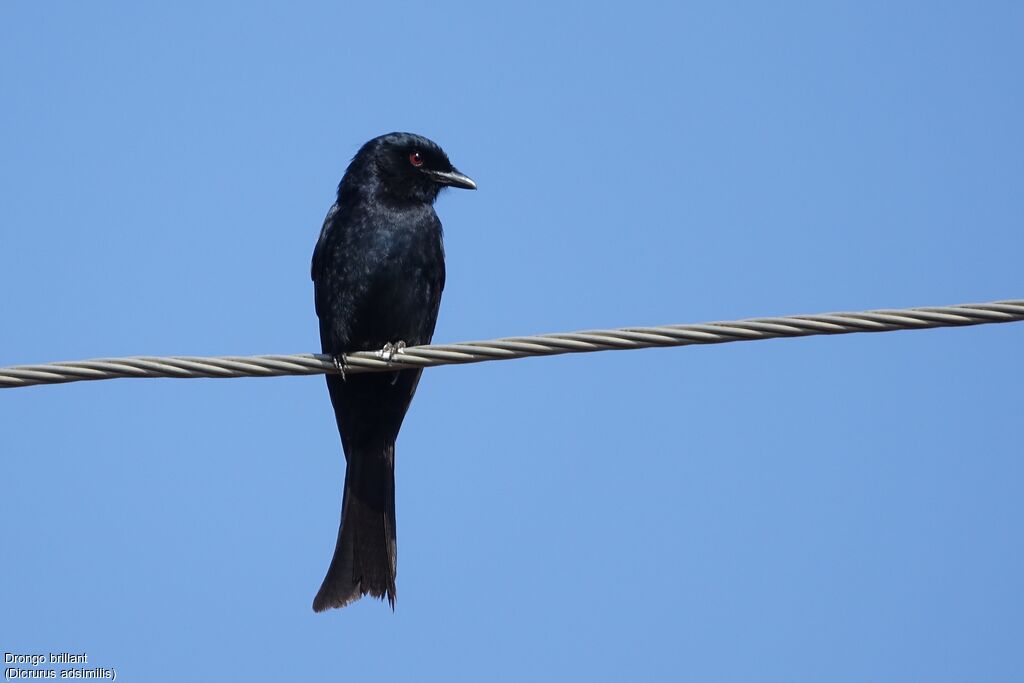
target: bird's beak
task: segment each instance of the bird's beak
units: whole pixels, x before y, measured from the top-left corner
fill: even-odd
[[[452,171],[447,172],[423,169],[422,172],[440,184],[466,189],[473,190],[477,189],[477,185],[472,179],[453,168]]]

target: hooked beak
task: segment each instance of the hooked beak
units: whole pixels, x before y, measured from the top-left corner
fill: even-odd
[[[424,169],[422,172],[440,184],[455,187],[472,190],[477,189],[477,185],[472,179],[453,168],[450,172],[437,171]]]

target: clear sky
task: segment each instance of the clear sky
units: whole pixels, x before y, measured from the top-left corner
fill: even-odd
[[[397,129],[437,140],[481,189],[446,192],[436,205],[445,227],[448,277],[435,341],[452,341],[589,328],[1024,298],[1024,7],[1021,3],[835,3],[417,3],[190,3],[3,2],[0,16],[0,365],[123,355],[293,353],[319,350],[308,259],[346,163],[367,138]],[[335,547],[344,463],[323,378],[115,381],[0,391],[0,650],[17,653],[82,652],[126,681],[396,680],[1017,681],[1024,679],[1024,449],[1021,436],[1024,324],[559,357],[427,370],[397,445],[398,610],[369,599],[320,615],[309,608]]]

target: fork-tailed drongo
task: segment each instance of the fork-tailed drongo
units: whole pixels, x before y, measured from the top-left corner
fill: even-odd
[[[431,342],[445,280],[442,227],[432,204],[445,186],[475,189],[475,182],[455,169],[440,146],[422,136],[406,133],[392,133],[368,141],[355,155],[338,187],[337,200],[327,214],[312,260],[312,275],[323,352],[338,357],[346,353],[425,344]],[[347,463],[339,533],[331,565],[312,606],[315,611],[344,606],[365,594],[387,599],[395,607],[396,541],[394,486],[395,440],[420,378],[421,369],[348,375],[328,374],[326,378]]]

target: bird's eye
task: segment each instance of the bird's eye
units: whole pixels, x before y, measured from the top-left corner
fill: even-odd
[[[423,165],[424,161],[421,154],[418,152],[412,152],[409,156],[409,160],[411,164],[415,167],[419,167]]]

